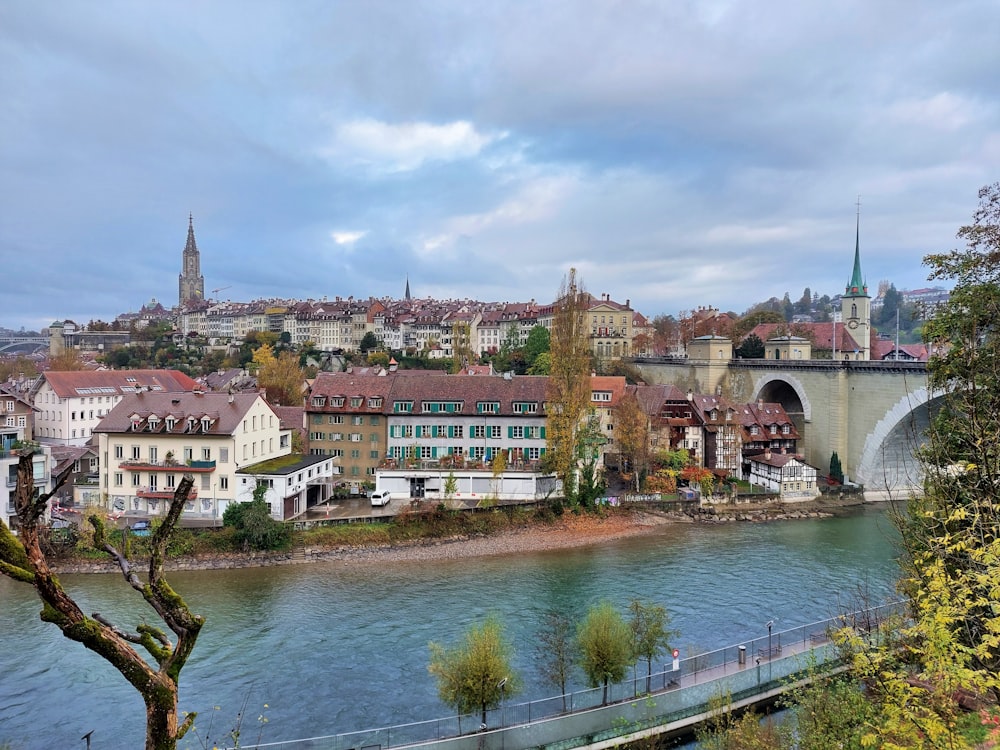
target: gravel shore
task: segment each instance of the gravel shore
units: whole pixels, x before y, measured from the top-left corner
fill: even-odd
[[[331,553],[330,558],[349,564],[369,563],[374,559],[390,562],[459,559],[487,556],[505,555],[590,545],[620,538],[648,533],[678,520],[666,514],[642,511],[615,513],[602,517],[586,515],[577,516],[567,515],[550,524],[533,526],[480,537],[461,537],[414,543],[413,545],[358,548],[342,548]]]

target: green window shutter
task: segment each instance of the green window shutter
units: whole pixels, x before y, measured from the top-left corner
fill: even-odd
[[[509,439],[513,439],[514,435],[514,430],[513,426],[508,426],[508,437]]]
[[[431,459],[439,457],[438,456],[438,448],[436,447],[432,447],[431,454]]]
[[[546,429],[543,425],[540,429],[540,438],[545,440],[546,436]]]
[[[449,438],[453,438],[454,436],[454,426],[449,425],[447,429],[447,437]]]

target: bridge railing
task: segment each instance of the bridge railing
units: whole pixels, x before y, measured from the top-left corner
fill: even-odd
[[[750,696],[774,688],[791,675],[803,670],[811,657],[817,665],[827,663],[838,655],[829,638],[833,630],[846,626],[871,633],[890,615],[901,611],[900,603],[892,603],[758,636],[721,649],[691,654],[679,660],[677,671],[670,660],[650,676],[650,692],[646,690],[647,677],[641,662],[628,680],[609,685],[606,704],[601,687],[517,703],[507,703],[487,711],[486,730],[481,730],[481,712],[366,730],[282,742],[262,743],[255,747],[288,750],[353,750],[357,748],[389,748],[423,744],[443,750],[481,750],[485,747],[533,747],[581,736],[620,736],[631,731],[697,715],[706,710],[710,700],[717,696],[722,684],[733,698]],[[496,741],[483,744],[483,737],[493,737]]]

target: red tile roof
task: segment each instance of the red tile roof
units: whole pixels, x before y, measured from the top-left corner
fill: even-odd
[[[50,371],[43,373],[43,377],[59,398],[71,398],[94,394],[80,393],[80,389],[103,388],[113,388],[116,396],[134,392],[137,387],[148,387],[154,392],[174,392],[193,391],[199,387],[196,381],[178,370],[169,370],[144,369],[146,370],[108,370],[91,372],[83,371]]]

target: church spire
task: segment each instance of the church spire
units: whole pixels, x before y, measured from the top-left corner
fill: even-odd
[[[845,296],[868,296],[867,286],[861,271],[860,254],[860,245],[859,241],[860,235],[860,196],[857,205],[856,242],[853,270],[851,279],[845,290]]]
[[[410,286],[409,285],[408,274],[406,278],[405,292],[404,299],[409,302],[411,298]]]
[[[193,227],[193,214],[189,213],[189,225],[186,245],[184,251],[185,254],[194,253],[198,253]]]

